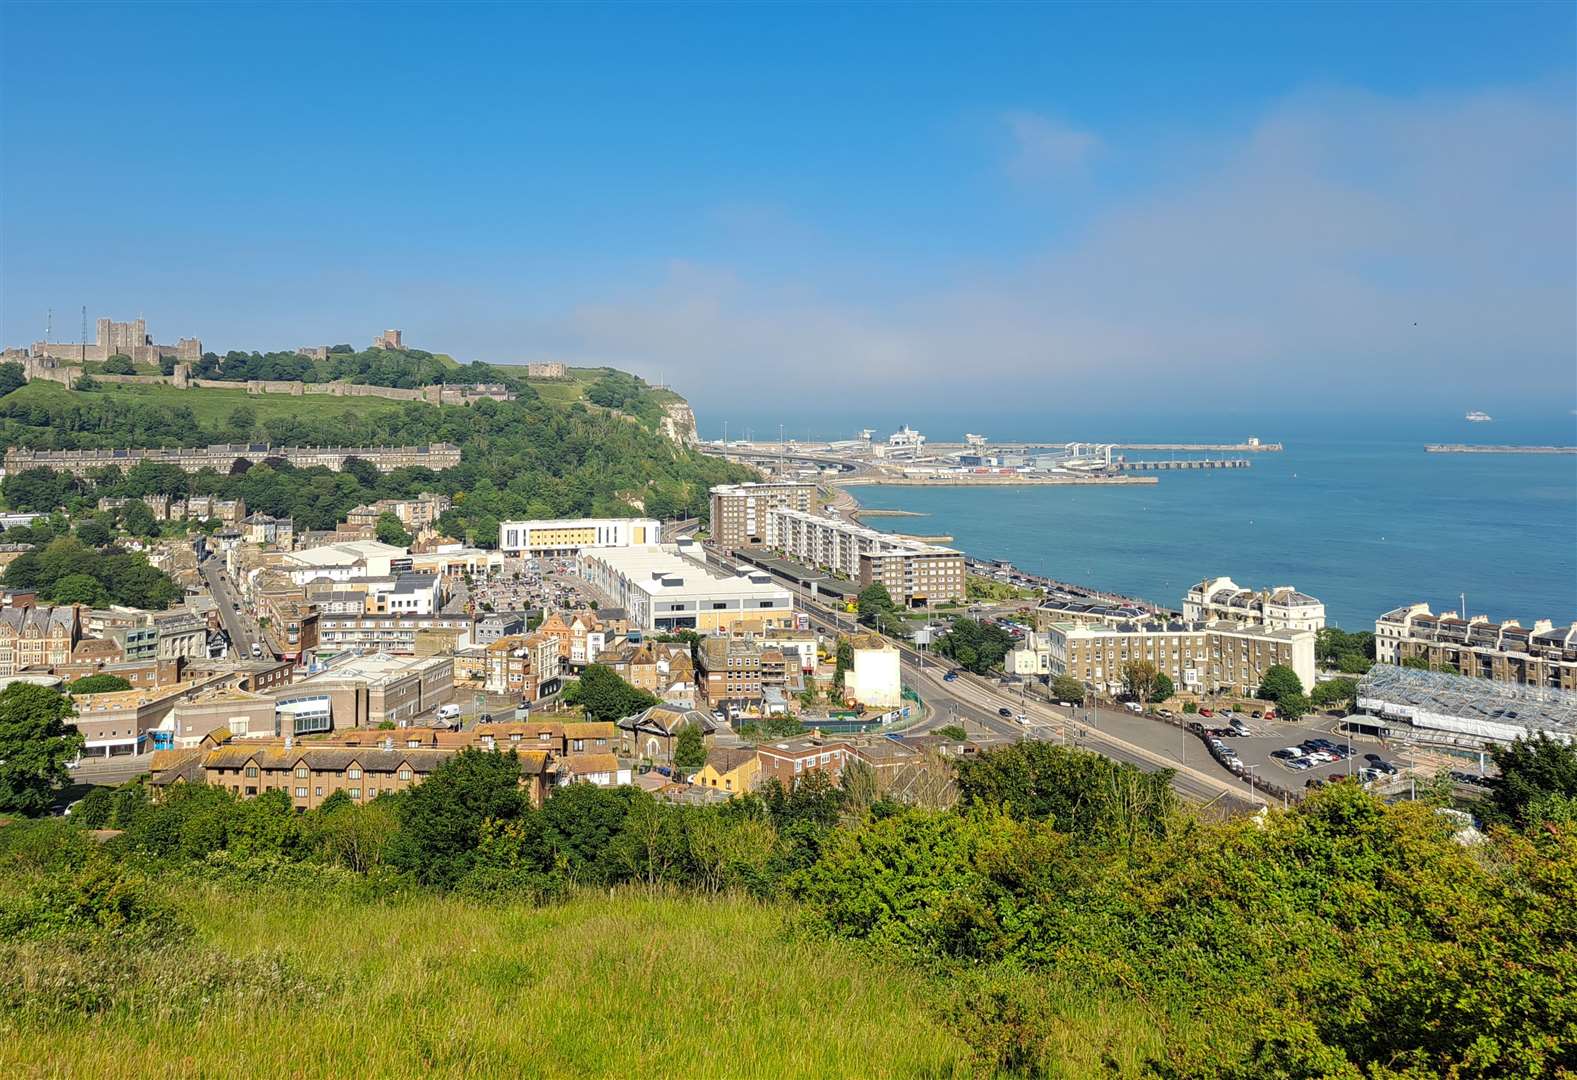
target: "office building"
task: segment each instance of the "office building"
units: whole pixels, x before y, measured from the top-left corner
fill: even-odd
[[[710,489],[710,529],[713,542],[726,548],[766,544],[771,510],[786,508],[808,513],[814,507],[816,484],[808,482],[775,481],[720,485]]]
[[[356,727],[377,727],[386,721],[403,726],[449,702],[453,694],[453,661],[449,656],[405,657],[377,653],[343,658],[323,670],[305,676],[274,693],[281,734],[299,735]]]
[[[1383,664],[1401,665],[1409,661],[1425,663],[1429,670],[1449,672],[1521,685],[1577,691],[1577,624],[1558,626],[1547,620],[1538,620],[1529,628],[1516,621],[1496,622],[1480,614],[1464,620],[1453,612],[1434,615],[1427,604],[1419,603],[1389,611],[1375,622],[1376,659]]]
[[[615,548],[659,543],[661,539],[661,525],[656,519],[633,518],[604,518],[600,519],[558,519],[502,522],[499,528],[499,550],[507,554],[522,557],[574,556],[587,549]]]
[[[1191,588],[1184,596],[1183,615],[1186,621],[1209,621],[1222,619],[1263,624],[1273,629],[1318,630],[1325,628],[1325,607],[1323,602],[1286,585],[1258,591],[1241,587],[1228,577],[1203,580]]]
[[[669,631],[684,628],[707,633],[757,631],[794,624],[792,594],[762,570],[733,575],[713,568],[701,562],[699,544],[681,543],[588,551],[580,558],[580,574],[627,613],[631,628],[646,631]]]

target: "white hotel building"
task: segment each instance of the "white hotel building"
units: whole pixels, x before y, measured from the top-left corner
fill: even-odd
[[[693,541],[682,541],[676,544],[635,546],[583,552],[580,561],[580,575],[628,613],[631,627],[652,633],[691,628],[702,633],[754,632],[795,625],[792,594],[763,570],[739,575],[718,571],[700,561],[700,548]]]
[[[499,549],[508,555],[520,557],[573,556],[587,549],[626,547],[660,543],[662,525],[655,519],[629,518],[606,518],[602,519],[558,519],[502,522],[499,531]]]

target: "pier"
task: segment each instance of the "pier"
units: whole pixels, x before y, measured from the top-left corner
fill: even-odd
[[[1284,449],[1281,443],[1262,443],[1255,440],[1246,443],[1226,444],[1120,444],[1116,443],[1110,444],[1114,449],[1127,450],[1179,452],[1280,452]]]
[[[1468,453],[1491,454],[1577,454],[1577,446],[1531,446],[1452,444],[1428,444],[1425,448],[1428,453]]]
[[[1142,460],[1132,461],[1122,460],[1116,463],[1123,470],[1146,471],[1195,469],[1231,469],[1252,467],[1249,459],[1179,459],[1177,460]]]

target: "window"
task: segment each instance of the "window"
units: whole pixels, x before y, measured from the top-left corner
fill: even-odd
[[[351,799],[359,799],[361,796],[361,788],[358,787],[348,788],[348,794]]]
[[[409,781],[412,777],[412,771],[406,767],[399,770],[398,776],[401,781]]]
[[[316,786],[314,789],[314,793],[316,797],[322,797],[324,789],[320,786]]]
[[[254,765],[247,765],[245,771],[245,775],[249,778],[256,778],[258,775],[258,768]]]
[[[309,771],[307,767],[302,766],[295,769],[295,777],[299,779],[306,779],[309,775]]]
[[[347,770],[347,778],[353,780],[361,779],[362,771],[357,767],[353,766]]]
[[[295,788],[295,794],[296,798],[306,798],[308,793],[308,788],[306,787],[299,786]]]

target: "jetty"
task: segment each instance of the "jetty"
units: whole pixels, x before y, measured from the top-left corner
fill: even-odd
[[[1152,460],[1120,461],[1116,463],[1121,469],[1144,471],[1167,470],[1232,469],[1252,467],[1249,459],[1176,459],[1174,460]]]
[[[1526,446],[1504,445],[1441,444],[1427,444],[1425,450],[1431,453],[1523,454],[1577,454],[1577,446]]]
[[[1189,444],[1185,443],[1167,444],[1156,443],[1138,444],[1126,444],[1116,443],[1110,444],[1113,449],[1146,451],[1191,452],[1224,452],[1228,453],[1245,452],[1281,452],[1284,448],[1282,443],[1264,443],[1255,441],[1230,444]]]

